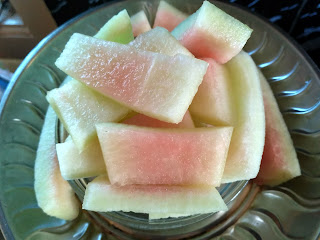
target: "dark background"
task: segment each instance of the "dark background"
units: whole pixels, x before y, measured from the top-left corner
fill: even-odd
[[[267,18],[271,22],[277,25],[292,36],[307,52],[311,56],[318,66],[320,66],[320,0],[221,0],[224,2],[228,2],[243,6]],[[58,25],[60,25],[79,14],[89,9],[110,1],[106,0],[45,0],[46,3]]]

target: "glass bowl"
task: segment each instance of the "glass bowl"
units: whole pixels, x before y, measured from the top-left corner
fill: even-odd
[[[33,185],[34,178],[33,171],[35,156],[44,116],[48,106],[45,96],[47,91],[59,86],[66,76],[53,65],[72,33],[77,32],[93,36],[107,20],[125,7],[131,15],[143,9],[152,23],[159,0],[129,0],[110,3],[89,11],[68,22],[42,40],[39,44],[26,58],[16,72],[3,97],[0,107],[0,207],[1,228],[6,239],[113,239],[114,237],[123,239],[142,238],[181,238],[192,237],[196,239],[220,238],[229,239],[285,239],[289,238],[306,239],[316,239],[319,233],[320,223],[319,211],[320,207],[320,155],[318,146],[320,142],[320,96],[319,70],[300,47],[285,34],[261,18],[235,5],[212,1],[219,7],[250,26],[254,31],[245,47],[271,85],[292,137],[302,169],[302,176],[275,188],[261,188],[251,183],[242,182],[235,185],[225,185],[220,191],[228,203],[229,211],[215,214],[208,214],[176,219],[159,220],[146,223],[146,216],[122,213],[103,214],[82,211],[78,218],[70,222],[48,216],[38,207],[35,197]],[[167,1],[185,12],[192,13],[201,5],[202,1],[198,0]],[[84,180],[71,182],[80,199]]]

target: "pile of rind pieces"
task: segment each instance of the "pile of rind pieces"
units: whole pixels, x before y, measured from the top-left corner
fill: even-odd
[[[253,179],[257,184],[276,185],[300,175],[299,163],[289,134],[269,85],[249,55],[242,50],[252,32],[250,28],[207,1],[193,14],[189,16],[161,0],[152,29],[143,10],[130,18],[125,9],[109,20],[93,38],[74,32],[55,65],[71,77],[60,87],[47,93],[47,99],[50,105],[40,139],[35,166],[35,189],[39,206],[49,215],[68,220],[74,219],[78,215],[79,207],[75,195],[67,181],[80,178],[97,177],[87,185],[82,209],[105,212],[116,211],[147,213],[150,219],[166,218],[225,211],[227,207],[216,188],[224,183]],[[55,124],[56,114],[69,134],[65,142],[56,144],[55,137]]]

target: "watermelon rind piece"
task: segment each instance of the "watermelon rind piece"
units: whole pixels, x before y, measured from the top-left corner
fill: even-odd
[[[34,184],[35,194],[39,207],[47,214],[65,220],[73,220],[79,215],[79,203],[71,187],[67,181],[62,178],[56,152],[56,125],[57,117],[52,108],[49,107],[46,114],[43,128],[41,133],[38,147],[35,161],[34,172],[35,177]]]
[[[106,168],[97,136],[90,143],[86,149],[80,153],[78,149],[73,142],[71,138],[63,143],[56,144],[56,147],[59,164],[62,177],[66,180],[71,180],[75,179],[92,177],[104,174],[106,174]]]
[[[192,53],[199,58],[212,58],[222,64],[228,62],[229,60],[240,52],[251,35],[252,31],[249,27],[226,13],[208,1],[204,1],[201,7],[194,13],[176,27],[171,33]]]
[[[144,11],[142,10],[132,16],[131,17],[132,30],[133,32],[134,37],[135,37],[141,34],[150,30],[151,30],[151,27],[147,17]]]
[[[157,27],[161,27],[165,28],[169,31],[171,31],[184,20],[189,16],[185,13],[181,11],[165,1],[160,1],[155,18],[153,28]]]
[[[261,72],[259,72],[260,81],[262,89],[265,109],[266,127],[266,133],[264,151],[262,158],[259,174],[255,180],[256,183],[266,185],[273,186],[281,184],[302,174],[295,149],[287,127],[285,123],[276,100],[270,87],[267,81]]]
[[[76,33],[74,33],[66,45],[64,50],[56,62],[57,67],[72,77],[84,83],[88,86],[135,111],[163,121],[174,123],[179,123],[182,119],[196,93],[206,71],[208,66],[206,62],[182,54],[178,54],[172,57],[163,54],[146,51],[142,51],[130,46],[101,40]]]
[[[108,181],[104,176],[100,176],[88,184],[86,190],[83,203],[82,208],[87,210],[103,212],[118,211],[142,213],[162,213],[179,212],[192,215],[193,214],[201,214],[227,210],[227,207],[219,193],[214,187],[208,186],[172,186],[158,185],[138,185],[120,186],[110,185]]]
[[[150,128],[117,123],[102,123],[96,125],[98,136],[111,184],[124,185],[134,184],[199,185],[206,185],[219,186],[221,181],[233,128],[229,127],[195,128]]]
[[[68,76],[68,81],[64,81],[63,85],[59,89],[55,89],[47,93],[47,99],[49,103],[53,108],[70,135],[71,135],[76,146],[80,152],[84,150],[90,142],[97,138],[94,125],[98,122],[103,121],[119,121],[128,114],[130,110],[107,98],[97,93]],[[133,40],[133,36],[130,18],[126,10],[123,10],[107,21],[94,37],[99,39],[112,41],[126,44]],[[63,86],[67,84],[67,88]]]
[[[209,124],[216,126],[232,126],[234,117],[234,107],[232,93],[232,86],[227,68],[225,66],[218,63],[212,59],[208,58],[204,58],[203,60],[209,63],[209,66],[206,74],[189,108],[189,110],[194,118],[201,122]]]
[[[125,107],[120,105],[114,101],[91,89],[76,80],[72,79],[61,87],[52,90],[48,92],[46,97],[48,101],[57,114],[63,125],[71,136],[75,144],[80,152],[84,150],[96,136],[95,124],[97,123],[113,121],[119,121],[127,115],[130,110]]]
[[[229,72],[232,86],[232,94],[234,103],[235,117],[232,126],[234,126],[234,130],[231,141],[222,180],[223,183],[232,182],[242,180],[248,180],[256,177],[259,171],[263,151],[265,140],[265,117],[262,93],[258,71],[256,66],[250,55],[244,52],[241,52],[226,64],[226,66]]]
[[[123,10],[111,18],[98,32],[94,37],[110,41],[119,43],[126,44],[130,42],[134,39],[131,22],[130,15],[129,17],[127,10]]]

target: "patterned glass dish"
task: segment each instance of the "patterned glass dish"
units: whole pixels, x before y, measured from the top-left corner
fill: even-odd
[[[107,20],[125,7],[131,15],[142,9],[146,12],[149,20],[153,21],[159,0],[117,1],[98,8],[81,15],[64,25],[44,39],[26,58],[16,72],[4,95],[0,108],[0,211],[1,228],[6,239],[120,239],[167,237],[175,238],[190,237],[197,239],[219,238],[224,239],[318,239],[320,230],[320,154],[319,150],[320,138],[320,79],[318,69],[306,54],[282,32],[261,18],[236,6],[219,2],[213,2],[218,6],[250,26],[255,31],[245,47],[271,85],[293,139],[302,169],[302,176],[275,188],[259,187],[254,184],[245,182],[239,183],[226,194],[229,198],[229,212],[182,218],[179,223],[171,224],[170,220],[161,221],[162,228],[155,229],[153,223],[141,224],[141,216],[131,217],[120,215],[116,218],[100,216],[83,211],[77,219],[69,222],[47,216],[38,206],[35,197],[33,185],[35,156],[44,117],[48,104],[45,99],[46,92],[60,85],[65,75],[53,65],[72,33],[77,32],[93,36]],[[171,1],[173,5],[188,13],[193,13],[203,1],[179,0]],[[83,182],[70,182],[80,187]]]

